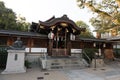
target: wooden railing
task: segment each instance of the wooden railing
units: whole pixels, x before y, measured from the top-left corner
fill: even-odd
[[[68,56],[67,51],[67,49],[52,49],[52,56]]]

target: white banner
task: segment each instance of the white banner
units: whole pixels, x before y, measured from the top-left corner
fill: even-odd
[[[31,48],[31,52],[47,52],[47,48]],[[26,48],[25,51],[28,52],[29,52],[29,48]]]
[[[82,49],[71,49],[71,53],[82,53]]]

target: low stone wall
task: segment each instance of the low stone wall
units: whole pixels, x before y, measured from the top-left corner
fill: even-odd
[[[104,59],[93,59],[91,65],[92,68],[98,68],[106,66],[105,65],[105,64],[103,60]]]

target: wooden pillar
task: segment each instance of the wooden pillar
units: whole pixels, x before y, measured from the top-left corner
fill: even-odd
[[[31,37],[28,41],[27,47],[28,45],[29,49],[30,54],[31,53],[31,49],[34,45],[34,41]]]
[[[85,42],[83,41],[81,41],[81,46],[82,44],[81,48],[84,49],[85,45]]]
[[[30,47],[30,39],[28,39],[27,46],[28,47]]]
[[[68,44],[68,55],[71,55],[71,41],[69,41]]]
[[[27,46],[29,48],[29,52],[31,52],[31,39],[32,38],[28,39]]]
[[[52,53],[53,41],[52,39],[49,39],[48,48],[48,56],[52,56]]]
[[[67,55],[71,55],[71,46],[70,35],[67,37]]]

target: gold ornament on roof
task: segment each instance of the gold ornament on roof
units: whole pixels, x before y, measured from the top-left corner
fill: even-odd
[[[40,28],[44,29],[44,26],[40,26]]]
[[[61,26],[66,27],[69,25],[65,23],[61,23]]]
[[[76,30],[72,28],[73,32],[77,31]]]
[[[55,26],[52,26],[51,29],[54,30]]]

